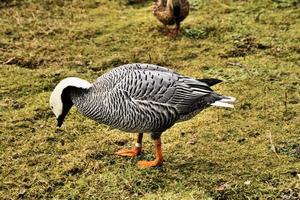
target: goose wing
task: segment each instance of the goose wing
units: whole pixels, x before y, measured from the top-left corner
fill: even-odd
[[[181,114],[191,112],[201,106],[205,106],[221,99],[220,96],[212,91],[207,83],[188,77],[183,76],[170,69],[155,65],[143,64],[132,64],[123,66],[115,70],[127,71],[124,76],[115,87],[116,90],[123,90],[132,101],[137,104],[147,105],[148,104],[158,104],[162,106],[173,107]]]

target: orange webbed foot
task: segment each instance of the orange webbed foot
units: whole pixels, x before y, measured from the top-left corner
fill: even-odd
[[[139,161],[137,164],[138,167],[143,169],[144,168],[155,167],[160,166],[162,165],[162,161],[160,160],[155,160],[153,161]]]
[[[158,139],[154,139],[156,148],[156,159],[153,161],[139,161],[137,164],[138,167],[141,168],[147,168],[152,167],[161,166],[163,162],[163,158],[161,148],[161,140],[159,137]]]
[[[173,38],[176,38],[178,34],[179,30],[176,28],[172,30],[171,30],[168,35],[169,36]]]
[[[117,154],[117,155],[129,157],[134,157],[138,156],[141,152],[141,148],[137,147],[136,147],[132,149],[122,149],[115,153]]]

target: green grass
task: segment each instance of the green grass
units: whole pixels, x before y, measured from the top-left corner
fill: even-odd
[[[62,199],[264,199],[300,199],[300,194],[300,92],[300,4],[295,0],[272,0],[253,1],[231,0],[191,0],[191,13],[183,23],[180,35],[175,40],[165,36],[161,25],[150,12],[151,1],[138,5],[127,4],[125,0],[71,1],[56,0],[36,1],[7,1],[0,1],[0,181],[0,199],[45,199],[49,198]],[[209,108],[191,120],[176,125],[164,133],[162,137],[165,162],[163,167],[141,170],[136,167],[137,160],[153,158],[153,146],[149,136],[145,138],[144,152],[140,157],[132,159],[118,157],[113,153],[121,148],[133,145],[136,135],[121,132],[96,123],[82,116],[73,108],[60,131],[55,130],[55,119],[49,108],[48,102],[49,96],[55,85],[64,77],[75,76],[93,81],[106,71],[125,63],[145,62],[167,66],[191,77],[215,77],[225,81],[213,88],[220,93],[237,97],[236,109]],[[276,152],[272,150],[270,135]]]

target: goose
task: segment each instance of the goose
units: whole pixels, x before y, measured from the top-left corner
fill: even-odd
[[[167,34],[176,37],[180,28],[180,23],[188,16],[189,12],[189,1],[187,0],[159,0],[153,4],[152,10],[154,15],[159,21],[163,23]],[[174,25],[174,23],[176,27],[170,32],[167,26],[168,25]]]
[[[221,80],[215,79],[196,79],[186,76],[180,74],[171,69],[151,64],[132,63],[120,66],[113,69],[99,77],[94,83],[75,77],[69,77],[62,80],[57,84],[50,96],[50,106],[57,120],[57,126],[61,127],[67,114],[74,104],[80,113],[100,123],[105,124],[113,128],[128,132],[138,133],[136,145],[131,149],[122,149],[115,153],[116,155],[132,157],[140,155],[142,148],[143,133],[149,133],[155,145],[156,153],[155,160],[151,161],[140,161],[137,163],[138,167],[143,168],[158,166],[162,165],[163,161],[161,137],[162,133],[171,127],[177,122],[184,121],[190,119],[206,108],[212,106],[216,106],[228,108],[233,108],[234,97],[220,95],[214,91],[209,87],[221,82]]]

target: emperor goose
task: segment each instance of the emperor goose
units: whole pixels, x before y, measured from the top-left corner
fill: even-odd
[[[138,138],[135,147],[131,149],[124,149],[120,150],[115,154],[132,157],[139,155],[142,149],[142,143],[143,133],[149,133],[155,144],[156,148],[156,159],[153,161],[139,161],[138,166],[142,168],[161,165],[163,161],[161,146],[161,134],[177,122],[190,119],[204,109],[210,106],[216,106],[232,108],[235,98],[221,95],[214,91],[209,87],[222,81],[215,79],[196,79],[179,74],[172,70],[164,67],[150,64],[128,64],[113,69],[100,77],[92,84],[85,80],[74,77],[68,77],[59,82],[53,91],[50,97],[50,106],[56,117],[58,122],[57,127],[61,126],[71,107],[75,105],[80,113],[98,122],[126,132],[134,132],[138,133]]]

